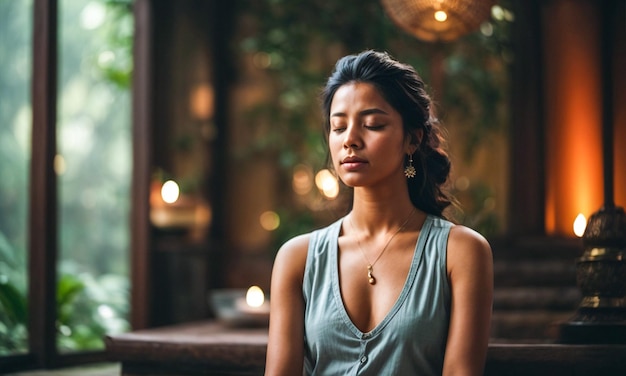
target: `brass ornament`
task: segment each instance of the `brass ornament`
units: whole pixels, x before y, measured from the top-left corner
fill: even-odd
[[[414,166],[413,167],[413,162],[412,155],[409,155],[409,164],[405,167],[404,171],[404,175],[408,178],[414,178],[416,175],[416,170]]]

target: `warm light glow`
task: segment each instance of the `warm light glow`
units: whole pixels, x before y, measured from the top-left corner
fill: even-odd
[[[587,37],[598,32],[597,25],[580,21],[589,17],[589,7],[568,7],[568,11],[551,12],[550,23],[550,38],[546,39],[544,62],[542,66],[544,73],[544,102],[543,107],[547,109],[544,120],[546,125],[545,136],[545,169],[545,231],[547,235],[572,236],[572,220],[580,213],[592,213],[602,206],[603,196],[602,100],[601,69],[600,59],[597,58],[599,48],[596,39]],[[570,25],[578,25],[574,29]],[[567,9],[563,6],[557,9]]]
[[[262,213],[259,219],[261,225],[265,230],[270,231],[276,230],[280,225],[280,218],[278,214],[276,212],[272,211],[267,211],[263,213]]]
[[[193,116],[198,119],[207,120],[213,117],[214,107],[213,105],[214,101],[214,93],[213,88],[208,84],[204,83],[196,86],[192,91],[190,97],[190,111]]]
[[[252,286],[247,290],[246,297],[246,303],[251,307],[260,307],[263,305],[265,298],[264,294],[261,288],[257,286]]]
[[[489,19],[491,8],[495,0],[478,1],[464,0],[381,0],[384,10],[396,25],[417,38],[427,41],[452,41],[463,35],[476,30],[481,23]]]
[[[312,181],[313,179],[312,175],[313,175],[311,168],[305,165],[299,165],[294,168],[292,183],[293,191],[299,195],[306,195],[311,191],[313,183]]]
[[[172,180],[168,180],[162,185],[161,192],[161,196],[164,202],[171,204],[177,201],[179,197],[180,192],[178,184]]]
[[[491,14],[493,18],[499,21],[500,21],[504,20],[505,16],[505,11],[502,7],[498,5],[494,5],[491,9]]]
[[[434,12],[434,19],[440,22],[444,22],[446,21],[448,17],[446,12],[441,10]]]
[[[335,176],[327,169],[323,169],[316,174],[315,181],[316,185],[325,197],[329,199],[333,199],[337,197],[339,192],[339,185],[337,180]]]
[[[481,24],[480,29],[481,33],[485,36],[489,37],[492,36],[494,31],[493,26],[490,22],[485,22]]]
[[[498,5],[494,5],[491,9],[491,14],[493,18],[499,21],[501,21],[505,20],[509,22],[514,22],[515,18],[514,14],[509,10],[502,7]]]
[[[258,52],[254,54],[253,58],[253,62],[256,67],[263,69],[269,68],[271,66],[272,60],[271,55],[265,52]]]
[[[454,185],[457,190],[462,192],[468,190],[471,184],[471,182],[469,178],[465,176],[461,176],[455,180]]]
[[[585,216],[581,213],[579,213],[575,220],[573,224],[573,230],[575,235],[579,237],[582,237],[586,228],[586,220]]]
[[[53,161],[54,170],[57,175],[63,175],[66,171],[66,162],[63,156],[59,154],[56,154]]]

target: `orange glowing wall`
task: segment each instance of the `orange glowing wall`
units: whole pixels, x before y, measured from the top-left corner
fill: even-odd
[[[602,123],[600,39],[600,13],[593,1],[558,0],[550,2],[544,9],[543,24],[545,33],[544,46],[544,69],[546,132],[546,201],[545,222],[547,235],[573,235],[572,225],[579,212],[587,217],[600,208],[603,202],[602,142],[601,129]]]
[[[615,203],[619,206],[626,208],[626,102],[626,68],[626,31],[626,4],[622,3],[621,8],[617,13],[615,44],[614,50],[615,56],[613,69],[615,78],[614,83],[615,92],[614,95],[614,108],[615,112],[614,123],[614,153]]]

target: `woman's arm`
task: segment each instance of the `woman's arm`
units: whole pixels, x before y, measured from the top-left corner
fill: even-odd
[[[447,267],[452,291],[450,324],[443,370],[443,376],[477,376],[483,374],[490,332],[493,295],[493,264],[491,248],[486,240],[479,234],[464,226],[455,226],[451,229],[448,242]]]
[[[304,354],[304,304],[302,292],[302,284],[309,239],[309,235],[301,235],[285,243],[278,252],[275,259],[272,274],[270,297],[270,314],[269,337],[266,361],[265,375],[270,376],[288,375],[286,376],[302,375]]]

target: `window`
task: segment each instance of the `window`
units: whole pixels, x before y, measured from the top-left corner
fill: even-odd
[[[0,356],[25,353],[28,349],[27,343],[28,339],[26,293],[28,286],[27,270],[28,202],[31,124],[30,83],[31,77],[31,56],[32,2],[28,0],[0,2],[0,66],[4,67],[0,71],[0,177],[0,247]]]
[[[131,155],[130,99],[129,88],[131,65],[132,18],[127,3],[86,0],[64,0],[59,2],[59,48],[57,118],[57,153],[54,166],[58,181],[58,214],[59,258],[57,267],[58,347],[60,351],[74,351],[103,348],[102,338],[105,333],[118,333],[128,329],[128,268]]]
[[[130,183],[132,170],[130,76],[132,65],[133,18],[130,1],[86,0],[39,1],[20,0],[0,3],[1,63],[4,68],[0,73],[0,175],[6,177],[0,180],[0,344],[0,365],[3,369],[24,365],[46,367],[65,362],[65,355],[91,354],[104,348],[103,335],[129,330]]]

